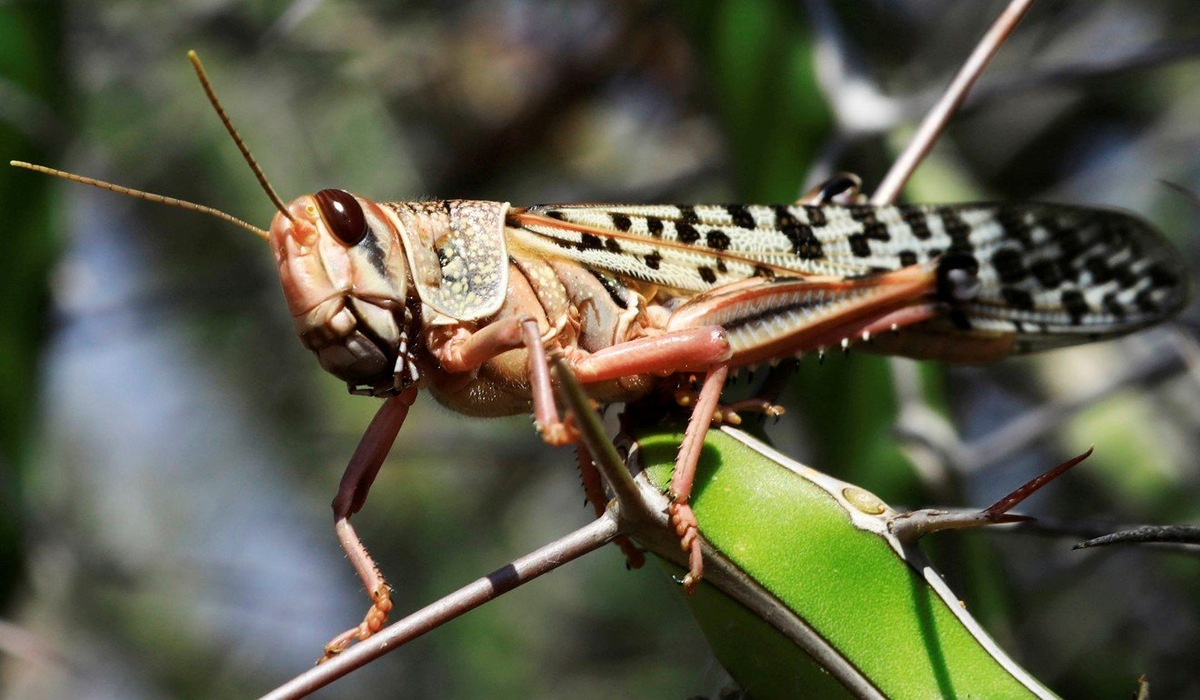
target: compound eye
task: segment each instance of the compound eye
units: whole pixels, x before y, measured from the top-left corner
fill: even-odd
[[[355,246],[366,236],[368,229],[363,211],[354,196],[346,191],[338,189],[323,189],[315,195],[322,217],[332,232],[340,241],[348,246]]]

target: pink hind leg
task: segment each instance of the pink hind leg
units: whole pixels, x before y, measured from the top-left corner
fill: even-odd
[[[669,510],[672,525],[680,540],[681,548],[688,553],[689,563],[688,572],[683,580],[683,585],[687,593],[692,593],[703,574],[703,564],[698,536],[698,523],[694,513],[688,502],[705,437],[717,409],[720,396],[729,372],[728,366],[721,365],[708,372],[688,423],[672,477],[670,493],[671,502]]]

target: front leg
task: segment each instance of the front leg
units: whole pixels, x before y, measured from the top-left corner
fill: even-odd
[[[386,400],[370,423],[343,474],[337,495],[332,503],[337,537],[350,562],[358,574],[372,603],[361,624],[342,633],[326,644],[323,657],[319,661],[325,661],[343,650],[356,640],[363,639],[381,630],[392,607],[389,587],[377,566],[349,521],[350,516],[360,510],[364,504],[370,488],[398,433],[419,390],[414,386]]]
[[[529,356],[529,363],[526,369],[535,418],[535,427],[547,442],[559,446],[572,443],[574,439],[567,425],[558,419],[549,377],[546,353],[539,318],[527,315],[507,315],[496,319],[475,331],[463,326],[452,326],[436,329],[428,335],[427,346],[444,371],[453,374],[465,374],[475,371],[501,354],[516,349],[525,348]]]

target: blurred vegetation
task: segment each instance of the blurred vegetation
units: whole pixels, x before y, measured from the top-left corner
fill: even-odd
[[[5,167],[0,175],[0,200],[5,206],[8,253],[0,258],[0,280],[4,281],[0,299],[0,373],[0,607],[9,601],[22,571],[22,519],[21,486],[30,458],[32,429],[38,414],[36,401],[38,356],[49,329],[48,279],[59,238],[55,231],[62,225],[50,197],[52,183],[24,177],[21,172]],[[61,89],[65,70],[61,49],[63,38],[63,8],[58,2],[13,2],[0,6],[0,124],[0,152],[15,157],[40,161],[56,159],[61,154],[69,94]]]
[[[723,0],[714,3],[515,0],[488,2],[73,1],[6,4],[0,11],[0,86],[47,106],[55,120],[2,112],[5,153],[224,208],[264,225],[271,210],[196,87],[183,53],[197,48],[239,128],[284,198],[334,185],[377,198],[464,197],[515,201],[787,201],[838,169],[877,183],[905,136],[1004,3]],[[35,635],[45,647],[3,657],[0,694],[13,697],[211,697],[257,693],[305,668],[327,637],[359,619],[365,604],[328,528],[328,498],[375,405],[347,395],[295,341],[262,243],[210,220],[5,170],[2,189],[11,245],[4,272],[2,521],[26,513],[19,542],[25,562],[0,568],[0,587],[20,590],[0,615]],[[1021,27],[906,193],[917,201],[1048,199],[1129,208],[1160,225],[1194,261],[1198,208],[1157,181],[1199,187],[1200,77],[1194,54],[1200,23],[1190,0],[1140,4],[1107,1],[1041,4]],[[1029,507],[1069,521],[1197,522],[1199,393],[1180,358],[1194,352],[1194,309],[1171,331],[984,368],[922,368],[925,392],[974,447],[1012,419],[1086,393],[1153,361],[1175,364],[1074,418],[1049,413],[1046,436],[948,479],[954,501],[983,505],[1029,475],[1094,442],[1098,455]],[[720,688],[722,678],[672,586],[654,569],[627,574],[616,551],[604,551],[460,620],[330,688],[323,697],[359,697],[385,686],[418,697],[683,697]],[[1065,697],[1126,697],[1141,672],[1163,698],[1200,695],[1191,657],[1200,640],[1197,560],[1139,550],[1071,554],[1068,539],[964,535],[941,548],[946,576],[1009,651]],[[420,400],[356,525],[395,586],[399,611],[411,609],[587,521],[569,456],[538,443],[524,417],[480,422],[451,414]],[[891,369],[886,361],[857,353],[802,363],[785,421],[767,432],[785,452],[871,489],[894,504],[931,505],[936,496],[896,447]],[[31,125],[78,124],[24,145],[9,142]],[[55,239],[69,237],[51,286],[41,280]],[[59,321],[40,356],[46,294]]]

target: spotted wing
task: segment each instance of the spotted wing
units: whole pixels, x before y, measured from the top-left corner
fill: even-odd
[[[1170,316],[1186,302],[1186,276],[1179,257],[1153,228],[1139,219],[1120,212],[1052,203],[870,206],[738,205],[543,205],[510,211],[508,234],[523,247],[545,255],[571,259],[624,278],[655,283],[687,295],[755,276],[819,276],[856,277],[926,262],[949,252],[972,255],[979,264],[979,293],[943,321],[949,331],[1015,334],[1018,350],[1036,350],[1128,332]]]

